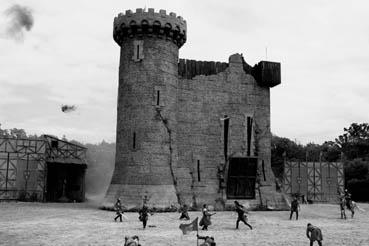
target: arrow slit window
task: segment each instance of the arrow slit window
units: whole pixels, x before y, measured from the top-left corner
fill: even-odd
[[[134,40],[133,43],[133,47],[134,47],[133,51],[133,55],[132,60],[136,62],[138,62],[142,60],[143,60],[144,56],[143,51],[143,40]]]

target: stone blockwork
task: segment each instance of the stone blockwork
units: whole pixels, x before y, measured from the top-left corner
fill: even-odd
[[[219,200],[227,204],[227,198],[225,190],[220,188],[218,169],[227,170],[229,164],[224,162],[223,147],[223,123],[222,119],[226,114],[230,119],[228,154],[230,158],[237,157],[247,157],[247,142],[246,121],[248,116],[254,119],[254,138],[252,149],[254,150],[250,156],[258,156],[258,172],[262,171],[262,163],[264,163],[264,175],[260,177],[262,204],[280,208],[284,202],[281,194],[275,191],[275,185],[274,176],[271,170],[271,156],[270,147],[271,143],[270,122],[270,88],[259,86],[252,76],[244,71],[241,55],[235,54],[230,57],[229,66],[224,72],[209,76],[199,75],[192,79],[180,78],[179,83],[177,120],[178,124],[178,163],[177,174],[180,190],[187,204],[200,204],[207,203],[216,205]],[[255,206],[260,203],[259,193],[256,192],[255,200],[250,202],[251,206]],[[198,173],[200,173],[200,181],[198,181]],[[200,170],[197,169],[200,162]]]
[[[117,146],[115,171],[106,197],[108,202],[113,202],[117,196],[121,197],[127,207],[141,205],[143,196],[154,197],[148,202],[157,207],[166,207],[179,202],[172,167],[176,165],[177,158],[172,158],[176,155],[176,120],[175,113],[177,109],[178,57],[178,46],[169,39],[162,39],[151,36],[141,36],[137,38],[129,38],[120,43],[121,48],[119,78],[117,122]],[[156,194],[161,194],[161,199]]]
[[[224,209],[232,200],[227,198],[227,175],[230,158],[257,157],[258,184],[255,193],[255,199],[249,200],[250,206],[266,205],[278,208],[282,208],[282,195],[275,191],[274,175],[271,170],[270,94],[269,84],[276,86],[277,82],[259,84],[253,76],[251,67],[247,65],[240,54],[231,55],[228,63],[204,62],[189,60],[178,60],[178,50],[186,40],[186,22],[174,14],[167,15],[162,11],[156,13],[150,8],[148,12],[137,10],[135,14],[128,10],[125,15],[121,14],[114,20],[114,39],[121,47],[119,78],[116,163],[112,181],[107,193],[104,206],[111,206],[117,197],[121,197],[124,204],[129,208],[140,206],[144,200],[151,206],[162,208],[185,203],[193,207],[197,207],[204,203],[212,204],[218,209]],[[224,116],[229,117],[228,159],[224,155]],[[247,131],[248,119],[253,119],[253,131]],[[149,27],[153,29],[157,20],[163,28],[149,31]]]

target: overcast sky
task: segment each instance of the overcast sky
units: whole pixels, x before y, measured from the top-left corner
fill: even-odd
[[[252,65],[261,60],[281,61],[282,71],[282,84],[271,89],[271,129],[274,134],[292,139],[302,143],[312,142],[321,143],[327,140],[332,140],[343,132],[343,128],[354,122],[369,122],[369,3],[365,1],[231,1],[203,0],[189,1],[141,0],[95,1],[83,0],[45,1],[35,0],[22,1],[0,0],[0,122],[3,128],[23,128],[29,133],[41,134],[45,133],[85,142],[115,141],[117,88],[118,82],[119,46],[112,40],[112,25],[114,17],[124,10],[148,7],[177,13],[187,20],[188,35],[187,42],[180,50],[180,57],[199,60],[226,61],[232,53],[243,53],[246,61]],[[3,12],[16,3],[33,9],[34,24],[31,30],[24,32],[23,39],[13,39],[6,34],[9,18]],[[78,110],[67,114],[60,111],[61,104],[75,104]]]

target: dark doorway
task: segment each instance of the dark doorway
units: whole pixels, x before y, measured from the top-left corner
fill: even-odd
[[[79,202],[83,202],[85,197],[85,192],[84,181],[86,165],[76,164],[54,163],[47,163],[47,201],[57,202],[59,201],[68,202],[72,202],[74,201]]]
[[[231,158],[229,161],[228,177],[227,182],[227,199],[255,199],[255,187],[257,164],[257,158]]]

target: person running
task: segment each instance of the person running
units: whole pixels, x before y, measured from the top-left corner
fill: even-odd
[[[244,206],[240,204],[239,203],[238,201],[234,201],[235,205],[236,213],[237,211],[238,216],[236,224],[236,228],[237,230],[239,226],[239,222],[241,221],[246,225],[252,230],[252,226],[251,225],[247,223],[247,214],[246,216],[247,211],[246,211]]]
[[[143,225],[144,230],[145,229],[147,224],[149,211],[148,207],[144,204],[142,208],[140,209],[139,214],[139,220],[142,221]]]
[[[296,214],[296,220],[298,220],[298,211],[300,207],[297,197],[295,196],[292,202],[291,201],[291,206],[290,219],[291,221],[294,211]]]
[[[116,215],[118,215],[114,218],[114,222],[115,220],[116,222],[119,217],[121,223],[122,221],[123,210],[122,205],[120,199],[121,198],[118,198],[114,206],[114,208],[116,211]]]
[[[210,214],[208,211],[207,205],[205,204],[204,203],[202,211],[203,215],[203,216],[200,221],[199,224],[201,227],[202,225],[202,230],[208,230],[208,226],[211,225],[211,216],[215,214],[214,212],[214,214]]]
[[[309,223],[307,225],[306,236],[309,238],[310,242],[310,246],[313,246],[315,240],[316,241],[317,241],[319,246],[322,246],[322,242],[321,242],[323,239],[322,233],[320,228],[317,227],[312,225],[313,224]]]
[[[190,220],[190,218],[188,212],[188,207],[185,203],[181,208],[180,210],[181,214],[180,218],[178,219],[183,220]]]

